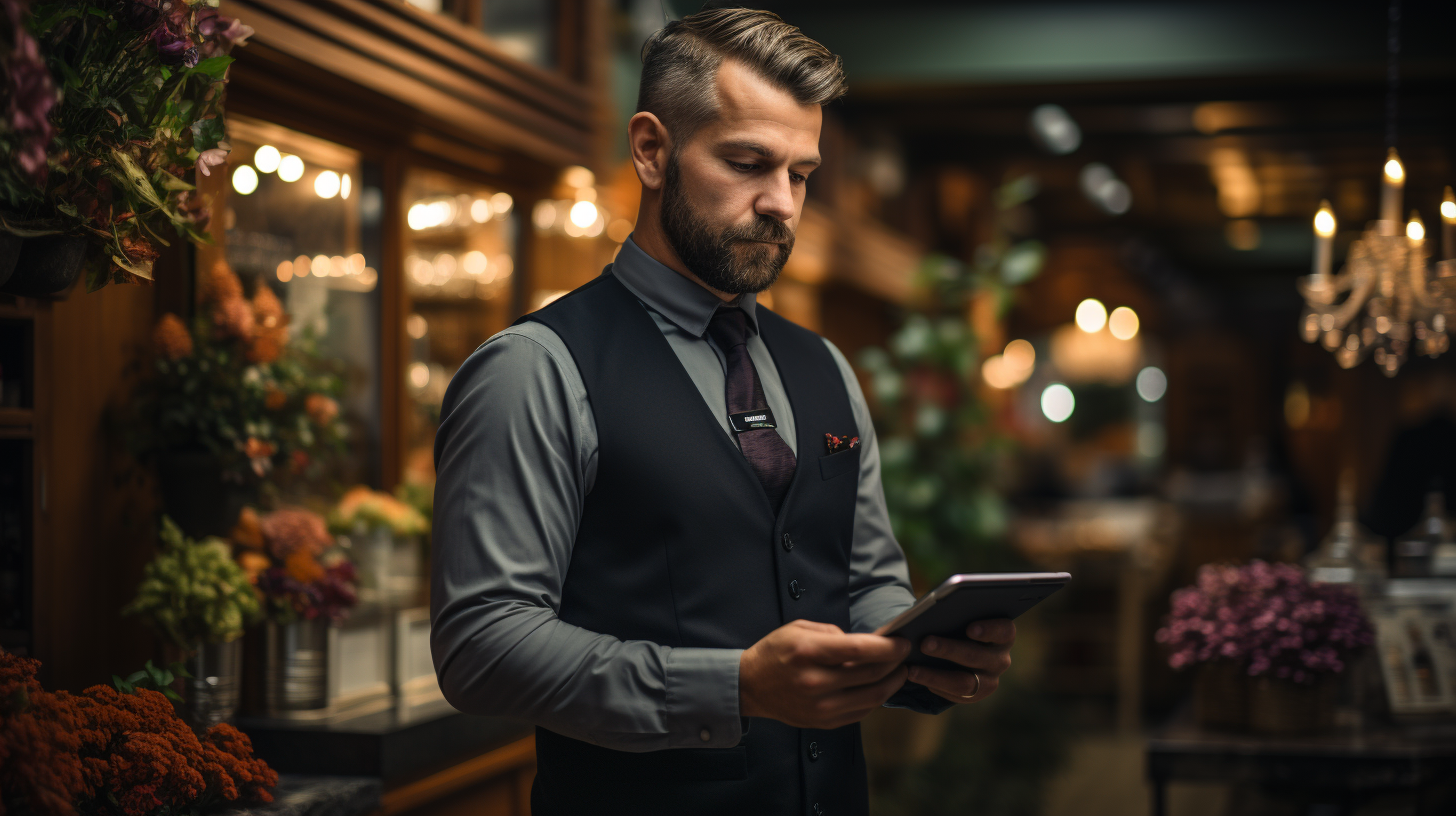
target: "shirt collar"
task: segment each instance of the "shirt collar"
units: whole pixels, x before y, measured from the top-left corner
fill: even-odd
[[[633,295],[681,329],[700,338],[705,335],[709,322],[719,307],[725,304],[715,295],[702,286],[656,260],[639,248],[630,236],[623,244],[612,266],[612,272]],[[751,293],[738,296],[736,304],[745,314],[749,327],[756,333],[756,295]]]

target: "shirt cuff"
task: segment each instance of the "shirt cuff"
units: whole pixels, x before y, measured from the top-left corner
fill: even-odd
[[[742,650],[688,647],[670,649],[666,662],[666,701],[669,748],[728,748],[738,745],[744,731],[740,714],[739,687],[739,666]]]

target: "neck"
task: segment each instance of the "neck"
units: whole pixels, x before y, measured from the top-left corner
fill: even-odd
[[[661,226],[660,200],[658,196],[647,196],[650,191],[645,188],[637,222],[632,237],[634,242],[644,253],[710,292],[724,302],[734,302],[739,295],[718,290],[706,284],[687,267],[671,244]]]

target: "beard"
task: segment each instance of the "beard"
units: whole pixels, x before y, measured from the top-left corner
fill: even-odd
[[[779,276],[791,253],[795,238],[794,232],[785,223],[771,217],[757,214],[751,223],[716,229],[692,207],[683,190],[677,157],[670,156],[665,172],[661,217],[664,232],[670,244],[690,271],[709,287],[730,294],[757,293],[769,288]]]

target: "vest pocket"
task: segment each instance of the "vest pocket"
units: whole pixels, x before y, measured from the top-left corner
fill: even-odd
[[[834,478],[852,470],[858,469],[861,448],[857,447],[820,457],[819,462],[822,479],[826,480]]]

